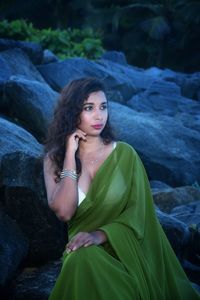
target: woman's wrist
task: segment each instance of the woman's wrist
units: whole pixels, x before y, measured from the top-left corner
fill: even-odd
[[[99,230],[91,232],[92,236],[93,236],[97,245],[102,244],[107,241],[107,237],[105,233],[101,230]]]
[[[71,152],[67,151],[69,152],[66,152],[64,161],[63,165],[63,169],[65,169],[76,170],[76,166],[75,153]]]

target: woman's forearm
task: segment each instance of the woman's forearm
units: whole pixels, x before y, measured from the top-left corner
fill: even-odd
[[[78,202],[78,193],[77,180],[74,179],[70,177],[66,176],[66,177],[62,178],[58,184],[57,182],[56,188],[51,198],[49,203],[50,207],[54,210],[56,214],[61,220],[66,221],[70,220],[76,210]],[[74,171],[76,170],[76,166],[74,154],[67,153],[64,160],[63,169]]]

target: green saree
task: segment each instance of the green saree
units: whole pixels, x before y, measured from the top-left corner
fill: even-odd
[[[118,142],[116,147],[99,169],[84,200],[77,209],[76,213],[69,225],[69,240],[80,231],[90,232],[99,229],[106,233],[108,241],[100,246],[93,245],[88,247],[83,247],[69,254],[65,252],[63,256],[63,263],[61,271],[49,299],[54,300],[137,300],[193,300],[200,299],[200,297],[192,287],[174,253],[156,217],[148,179],[142,163],[135,150],[126,143]]]

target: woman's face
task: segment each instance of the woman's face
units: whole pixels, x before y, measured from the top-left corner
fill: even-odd
[[[93,136],[100,135],[106,124],[108,116],[107,105],[107,100],[105,95],[103,91],[98,91],[96,92],[92,92],[84,103],[83,105],[83,109],[80,115],[80,123],[78,126],[78,128],[85,132],[88,136]]]

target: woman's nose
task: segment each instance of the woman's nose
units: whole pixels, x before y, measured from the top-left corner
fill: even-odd
[[[96,110],[95,113],[95,119],[101,120],[103,116],[102,115],[102,111],[100,110]]]

